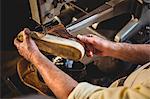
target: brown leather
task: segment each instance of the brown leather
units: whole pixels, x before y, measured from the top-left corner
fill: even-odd
[[[38,76],[38,71],[36,67],[32,64],[26,60],[22,58],[18,61],[17,66],[17,70],[19,77],[23,83],[29,87],[34,89],[40,93],[44,95],[51,95],[52,93],[51,91],[45,83],[40,79],[39,80],[40,76],[39,74]]]
[[[54,27],[47,28],[47,33],[52,35],[64,38],[74,40],[78,42],[84,47],[84,43],[82,42],[76,37],[68,33],[63,24],[59,24],[59,25],[52,26]]]
[[[85,48],[83,43],[75,37],[69,34],[65,28],[62,24],[59,25],[57,25],[50,28],[45,28],[48,29],[44,32],[46,32],[46,35],[42,34],[38,32],[31,32],[30,36],[32,37],[40,50],[53,55],[62,57],[67,59],[71,59],[77,61],[82,59],[85,53],[84,47]],[[17,38],[19,41],[23,41],[23,32],[20,32],[17,37]]]

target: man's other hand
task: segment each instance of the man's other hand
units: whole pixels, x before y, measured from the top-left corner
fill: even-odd
[[[104,39],[92,34],[88,34],[86,35],[77,35],[77,38],[81,40],[81,41],[85,43],[86,47],[85,46],[87,56],[92,57],[93,57],[93,53],[94,54],[102,56],[111,56],[108,54],[111,54],[111,52],[114,46],[114,43],[110,41]]]
[[[18,41],[17,38],[15,38],[14,43],[14,44],[17,48],[20,55],[21,55],[26,59],[29,61],[32,61],[32,58],[34,54],[36,54],[40,53],[40,52],[37,46],[30,36],[28,35],[32,32],[27,28],[26,28],[22,31],[21,31],[23,35],[23,42]]]

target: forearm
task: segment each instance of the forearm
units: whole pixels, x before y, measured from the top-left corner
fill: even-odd
[[[112,50],[112,54],[111,52],[110,56],[121,59],[122,60],[138,64],[143,64],[149,61],[150,61],[150,45],[148,44],[136,44],[120,43],[114,43]]]
[[[32,59],[32,63],[36,66],[42,76],[44,80],[48,86],[53,92],[57,97],[57,98],[66,99],[67,99],[68,96],[73,89],[73,88],[77,86],[78,83],[69,76],[62,71],[58,68],[50,61],[43,55],[40,53],[41,54],[37,54],[33,55]]]

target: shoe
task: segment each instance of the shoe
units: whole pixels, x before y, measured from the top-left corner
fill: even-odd
[[[17,62],[17,70],[19,77],[24,84],[29,87],[35,90],[44,95],[48,95],[51,96],[52,94],[51,90],[49,89],[47,85],[46,85],[42,79],[40,79],[40,75],[38,75],[38,71],[35,66],[26,60],[22,58]]]
[[[81,42],[75,37],[71,35],[66,31],[65,27],[61,24],[50,28],[47,28],[47,30],[46,34],[44,34],[37,32],[33,32],[31,33],[32,39],[33,37],[39,49],[43,51],[51,54],[57,56],[59,56],[66,59],[71,59],[77,61],[81,60],[83,57],[85,53],[84,46],[85,45]],[[21,41],[22,35],[21,33],[20,33],[17,38]]]

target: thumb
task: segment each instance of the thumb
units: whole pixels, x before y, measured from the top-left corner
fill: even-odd
[[[27,28],[26,27],[23,31],[23,39],[25,40],[29,40],[29,35],[31,31]]]
[[[94,38],[86,36],[87,35],[77,35],[77,38],[83,42],[88,43],[89,43],[93,44]]]

